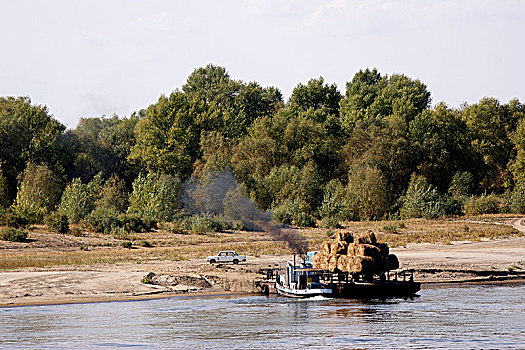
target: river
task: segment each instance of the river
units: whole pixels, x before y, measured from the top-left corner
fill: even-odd
[[[70,349],[75,348],[104,349],[110,348],[159,349],[189,348],[194,349],[231,349],[360,348],[374,349],[399,348],[435,349],[500,348],[525,348],[525,284],[504,285],[427,286],[414,298],[359,301],[344,299],[291,300],[287,298],[244,295],[212,297],[181,297],[156,300],[0,308],[0,348]]]

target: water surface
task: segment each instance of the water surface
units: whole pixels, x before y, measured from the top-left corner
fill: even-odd
[[[0,348],[51,348],[55,349],[88,348],[96,349],[117,348],[158,348],[162,349],[183,348],[202,349],[225,348],[255,349],[268,348],[403,348],[458,348],[525,348],[525,285],[501,285],[439,286],[423,289],[416,298],[360,301],[339,299],[293,300],[280,297],[248,296],[214,297],[186,297],[141,301],[0,308]]]

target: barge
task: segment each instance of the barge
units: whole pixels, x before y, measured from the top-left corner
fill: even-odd
[[[266,276],[255,284],[262,294],[268,295],[273,294],[279,294],[283,296],[297,298],[306,298],[316,296],[322,296],[336,298],[362,298],[413,297],[420,289],[422,284],[414,281],[413,270],[407,270],[383,273],[376,275],[352,274],[345,272],[335,272],[313,268],[311,261],[314,254],[308,253],[302,263],[296,264],[295,260],[287,262],[285,267],[281,269],[266,269],[260,272]]]

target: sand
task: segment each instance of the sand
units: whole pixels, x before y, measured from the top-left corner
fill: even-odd
[[[289,256],[248,256],[246,263],[238,264],[209,265],[204,259],[184,261],[158,261],[138,264],[133,263],[80,266],[72,266],[0,272],[0,307],[10,306],[105,301],[137,299],[193,295],[256,292],[254,281],[263,277],[258,271],[265,268],[274,268],[293,257]],[[415,280],[425,283],[456,283],[476,281],[484,282],[500,280],[504,281],[525,279],[525,237],[475,242],[453,242],[449,245],[435,244],[410,244],[405,247],[392,248],[391,252],[397,255],[402,269],[415,269]],[[152,271],[155,275],[155,280],[162,285],[140,283],[142,279]],[[521,219],[511,222],[519,231],[525,231],[525,220]]]

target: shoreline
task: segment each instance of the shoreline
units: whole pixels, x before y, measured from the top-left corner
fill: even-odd
[[[99,298],[74,299],[62,301],[54,300],[35,302],[25,302],[4,304],[0,303],[0,309],[5,308],[32,307],[39,306],[61,305],[82,304],[99,303],[122,302],[128,302],[154,300],[177,298],[225,297],[246,295],[250,296],[261,295],[260,293],[234,292],[202,292],[180,293],[166,292],[168,293],[161,293],[148,295],[126,296],[128,297],[121,296],[114,298],[109,297]],[[474,281],[473,280],[457,281],[431,281],[421,282],[422,289],[425,289],[425,286],[436,286],[443,285],[447,286],[456,285],[510,285],[525,284],[525,278],[518,279],[496,280],[496,281],[487,279]]]
[[[30,268],[0,272],[0,308],[24,306],[143,300],[183,297],[234,295],[256,292],[254,281],[262,279],[261,270],[278,267],[280,263],[293,259],[293,255],[272,255],[252,256],[248,255],[247,263],[235,265],[210,265],[203,259],[198,259],[175,261],[160,260],[138,263],[124,263],[81,265],[68,265],[43,268]],[[525,237],[505,238],[478,242],[454,242],[450,244],[409,244],[404,247],[391,248],[391,252],[399,257],[401,270],[415,270],[415,280],[424,286],[470,284],[496,284],[523,283],[525,279]],[[154,279],[154,284],[145,284],[140,282],[151,273]]]

